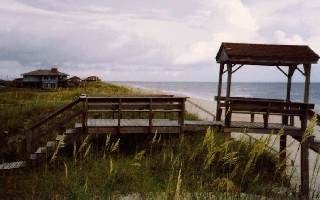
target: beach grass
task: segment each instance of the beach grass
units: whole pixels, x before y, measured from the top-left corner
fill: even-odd
[[[139,199],[209,199],[228,198],[232,199],[283,198],[296,198],[299,192],[299,188],[288,184],[291,180],[284,174],[289,174],[289,168],[285,168],[278,161],[278,153],[273,149],[268,147],[278,140],[281,133],[275,133],[276,140],[272,140],[271,135],[254,140],[246,140],[246,133],[236,141],[209,128],[204,132],[199,132],[177,136],[171,136],[154,133],[147,136],[135,135],[120,138],[113,138],[110,134],[86,136],[71,147],[64,148],[61,143],[57,151],[41,165],[3,173],[1,179],[0,198],[27,198],[76,199],[119,199],[127,197]],[[8,91],[7,97],[3,92],[0,96],[12,99],[1,100],[2,104],[1,110],[8,115],[0,115],[1,120],[5,121],[5,126],[1,127],[1,133],[7,131],[4,142],[1,146],[2,159],[19,159],[25,150],[24,135],[18,130],[23,130],[37,120],[63,105],[73,100],[83,93],[90,91],[94,94],[135,94],[135,92],[127,88],[105,83],[93,83],[85,88],[80,88],[71,90],[63,89],[52,91],[32,90],[22,89],[18,91]],[[318,188],[314,188],[312,198],[319,198]],[[195,120],[196,116],[190,114],[188,118]],[[319,174],[319,169],[315,168],[314,173]],[[311,133],[313,129],[308,129]]]

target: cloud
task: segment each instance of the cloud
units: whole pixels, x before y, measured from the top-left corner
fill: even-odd
[[[305,2],[301,0],[270,1],[236,0],[223,1],[217,0],[183,0],[143,1],[111,0],[107,1],[95,0],[90,1],[80,0],[56,1],[0,0],[0,67],[2,73],[9,73],[12,78],[30,70],[57,66],[62,71],[72,75],[98,74],[108,79],[111,75],[114,80],[132,80],[155,80],[178,80],[202,80],[213,81],[212,76],[206,74],[217,74],[216,64],[214,58],[221,43],[225,41],[233,42],[303,44],[309,45],[318,51],[320,29],[317,25],[319,16],[319,2],[312,0]],[[9,70],[9,66],[18,69],[13,72]]]
[[[292,44],[299,45],[304,45],[306,44],[302,37],[298,35],[294,35],[290,37],[286,36],[288,35],[282,31],[279,30],[275,32],[275,38],[277,42],[277,43],[281,44],[285,44],[292,45]]]
[[[221,42],[252,42],[257,41],[257,32],[259,27],[249,10],[240,0],[232,0],[230,1],[205,1],[204,7],[200,10],[196,10],[194,14],[188,17],[189,19],[188,24],[197,28],[202,29],[208,33],[209,37],[201,39],[189,44],[179,56],[174,60],[174,64],[186,65],[206,63],[212,65],[213,60]],[[231,30],[237,30],[236,32],[232,32]]]

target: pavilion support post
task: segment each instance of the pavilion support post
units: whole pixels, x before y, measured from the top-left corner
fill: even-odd
[[[287,78],[288,78],[287,83],[287,89],[286,102],[290,102],[291,100],[291,93],[292,81],[292,77],[295,71],[295,70],[297,67],[296,65],[293,65],[289,66],[289,68]],[[288,116],[283,116],[282,118],[283,124],[289,125],[288,120]],[[294,126],[294,119],[292,118],[290,118],[290,125]]]
[[[232,65],[231,63],[227,63],[227,73],[228,71],[227,83],[226,100],[226,104],[225,117],[225,121],[227,126],[230,126],[231,120],[231,113],[229,111],[230,106],[229,104],[229,100],[231,93],[231,89],[232,73]]]
[[[222,85],[222,80],[224,68],[224,63],[220,63],[219,79],[218,86],[217,100],[216,116],[216,120],[219,121],[221,120],[222,111],[221,106],[221,101]]]
[[[279,166],[281,166],[280,170],[280,174],[282,174],[282,171],[285,170],[286,166],[286,153],[287,139],[287,135],[281,135],[280,138],[280,142],[279,159]]]
[[[300,191],[302,199],[309,199],[309,145],[310,141],[309,138],[302,138],[301,141],[301,193]]]
[[[304,65],[305,77],[305,88],[304,99],[304,103],[308,103],[309,102],[309,98],[310,84],[310,80],[311,68],[311,64],[304,64],[303,67]]]

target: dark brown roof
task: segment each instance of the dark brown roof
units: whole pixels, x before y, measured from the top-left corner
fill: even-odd
[[[241,64],[266,64],[275,65],[282,64],[286,65],[291,64],[306,64],[317,63],[320,55],[317,54],[306,45],[285,45],[263,44],[237,43],[231,43],[223,42],[220,47],[218,54],[216,56],[217,63],[229,61]]]
[[[23,76],[26,75],[38,76],[42,76],[47,75],[47,76],[51,75],[55,76],[59,75],[60,76],[67,76],[69,75],[58,71],[56,72],[51,71],[53,70],[34,70],[36,71],[32,71],[27,73],[22,74]]]
[[[70,78],[68,79],[81,79],[81,78],[77,76],[74,76]]]

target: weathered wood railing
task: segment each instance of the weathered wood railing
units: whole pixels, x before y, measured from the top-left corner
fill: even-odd
[[[46,135],[47,135],[55,131],[60,128],[65,124],[69,122],[74,118],[82,114],[83,114],[83,106],[75,110],[72,110],[76,105],[82,102],[83,102],[83,98],[79,98],[74,101],[63,107],[51,114],[47,117],[41,120],[29,128],[25,131],[27,135],[27,147],[28,153],[30,153],[34,150],[36,142]],[[62,119],[58,121],[54,122],[44,129],[46,130],[42,130],[41,133],[35,134],[35,130],[55,119],[58,116],[62,114],[67,111],[71,112],[68,115]]]
[[[216,118],[217,120],[221,120],[222,114],[222,109],[225,109],[227,105],[226,98],[227,97],[223,97],[225,96],[219,97],[215,96],[215,101],[217,101],[217,113]],[[239,97],[229,97],[228,99],[238,100],[242,100],[259,101],[263,101],[267,99],[260,98],[256,98],[240,97]],[[255,113],[253,112],[250,113],[251,117],[251,122],[254,122],[254,117]],[[267,100],[273,101],[285,102],[283,101],[285,100],[278,99],[269,99]]]
[[[306,130],[309,110],[314,108],[314,104],[294,102],[286,102],[278,100],[262,99],[240,98],[228,98],[224,101],[226,101],[226,106],[225,123],[228,128],[231,124],[232,118],[232,113],[248,114],[252,115],[259,114],[263,115],[264,128],[268,128],[269,118],[271,115],[275,115],[282,116],[282,124],[288,124],[288,117],[290,116],[295,117],[299,117],[301,122],[301,129],[302,131]]]
[[[160,96],[139,96],[123,97],[119,97],[88,97],[85,99],[86,111],[86,119],[90,118],[91,113],[103,112],[112,113],[113,118],[118,120],[118,132],[121,133],[121,119],[130,118],[128,114],[131,113],[131,115],[138,112],[139,118],[144,118],[149,119],[149,129],[151,132],[153,125],[153,119],[155,119],[155,113],[163,113],[165,118],[169,116],[170,119],[173,113],[178,113],[178,122],[180,126],[180,131],[182,132],[184,127],[185,113],[185,105],[186,97]],[[86,120],[84,120],[82,127],[87,127]]]
[[[82,131],[86,134],[87,121],[90,116],[90,114],[100,112],[111,112],[113,117],[118,119],[118,129],[120,133],[121,120],[129,113],[138,113],[141,115],[146,114],[149,121],[149,129],[152,130],[154,117],[155,113],[164,113],[165,118],[169,116],[171,120],[173,113],[178,113],[178,120],[181,132],[183,131],[184,123],[185,104],[186,98],[184,97],[175,97],[171,95],[157,95],[135,96],[119,96],[97,97],[88,97],[84,95],[72,102],[51,114],[47,117],[38,122],[26,130],[28,144],[27,148],[29,153],[34,151],[35,144],[38,140],[62,127],[76,117],[81,115]],[[45,125],[48,126],[39,133],[36,134],[36,130]],[[56,117],[65,114],[65,117],[57,121]]]

